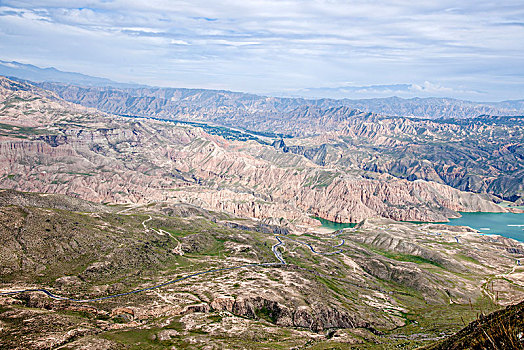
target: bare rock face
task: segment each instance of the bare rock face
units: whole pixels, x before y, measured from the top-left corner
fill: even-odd
[[[210,311],[210,307],[208,304],[204,303],[201,304],[191,305],[186,306],[182,312],[182,314],[185,314],[199,312],[206,313]]]
[[[498,106],[447,99],[434,99],[404,100],[397,98],[370,100],[314,100],[272,98],[236,93],[196,90],[180,92],[175,89],[116,89],[86,88],[57,84],[42,84],[65,99],[89,107],[96,107],[105,112],[131,115],[152,116],[170,119],[200,121],[273,133],[303,136],[337,134],[336,140],[318,145],[310,138],[298,141],[301,145],[287,145],[280,139],[273,146],[288,152],[301,154],[322,166],[338,164],[342,167],[357,167],[368,171],[393,174],[410,180],[421,179],[443,183],[464,191],[492,194],[513,202],[522,203],[524,172],[522,162],[523,148],[522,134],[523,130],[522,103],[502,102]],[[18,87],[27,91],[36,91],[36,87]],[[435,118],[458,118],[454,119],[427,120]],[[409,116],[425,117],[420,119]]]
[[[319,225],[312,215],[339,222],[359,222],[365,218],[377,216],[401,220],[426,221],[443,221],[458,215],[456,211],[491,211],[498,212],[507,210],[475,194],[464,192],[433,182],[374,177],[339,167],[321,166],[300,155],[285,153],[271,146],[253,142],[233,141],[205,133],[202,129],[156,121],[126,119],[103,114],[67,103],[28,86],[24,89],[3,79],[4,86],[0,91],[0,104],[11,106],[0,117],[1,122],[32,126],[18,131],[19,138],[11,137],[0,140],[0,187],[25,191],[66,194],[95,202],[126,203],[149,203],[159,201],[175,204],[184,203],[207,209],[226,212],[238,216],[289,222],[290,225]],[[370,135],[389,126],[367,124],[353,133]],[[414,127],[408,123],[389,132],[417,133]],[[25,99],[13,101],[12,97],[23,93]],[[40,112],[36,115],[30,112],[37,103]]]
[[[230,296],[220,296],[215,298],[214,298],[210,304],[210,307],[215,310],[224,310],[232,313],[235,302],[235,298]]]
[[[172,339],[174,337],[179,336],[179,332],[175,330],[163,330],[158,333],[157,338],[160,341],[164,341]]]
[[[368,328],[369,324],[365,321],[361,320],[357,320],[346,312],[335,308],[331,308],[321,305],[313,305],[309,312],[303,308],[299,308],[293,316],[293,325],[300,327],[309,328],[316,331],[332,328]]]
[[[235,299],[221,297],[212,301],[211,305],[213,309],[228,311],[236,315],[255,319],[260,318],[264,318],[278,325],[286,327],[295,327],[306,328],[316,332],[332,328],[355,328],[359,327],[366,328],[370,325],[363,320],[358,320],[345,311],[330,307],[319,303],[307,307],[303,306],[291,308],[280,304],[279,302],[261,297],[245,296],[241,296]]]
[[[351,120],[344,130],[305,139],[289,139],[284,142],[276,142],[272,145],[283,152],[300,154],[319,165],[346,168],[356,168],[384,175],[389,174],[412,181],[420,179],[449,185],[460,190],[493,195],[518,204],[524,189],[523,143],[524,117],[492,117],[484,116],[463,121],[453,120],[436,122],[431,120],[383,117],[373,117]]]
[[[487,211],[502,212],[506,210],[472,193],[464,193],[449,187],[434,183],[422,181],[411,182],[403,180],[383,181],[376,181],[364,179],[341,179],[336,180],[323,191],[312,191],[310,196],[304,196],[304,201],[316,215],[337,222],[359,222],[366,218],[378,216],[391,218],[395,220],[408,221],[417,216],[422,221],[445,221],[450,217],[456,217],[456,211]]]

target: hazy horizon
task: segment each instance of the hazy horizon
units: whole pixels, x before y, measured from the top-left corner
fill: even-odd
[[[524,8],[511,1],[501,1],[497,3],[465,1],[458,5],[451,1],[411,3],[402,0],[382,2],[354,1],[277,1],[261,0],[246,2],[233,0],[220,3],[205,1],[186,2],[180,1],[72,1],[65,4],[54,1],[40,1],[37,6],[29,2],[6,0],[0,6],[0,47],[3,53],[2,59],[105,78],[120,82],[130,82],[155,86],[218,89],[270,95],[341,98],[420,97],[446,97],[476,101],[496,101],[524,99]]]

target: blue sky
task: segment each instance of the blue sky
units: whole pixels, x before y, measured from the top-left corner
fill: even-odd
[[[471,0],[407,1],[273,0],[171,1],[167,0],[22,1],[0,0],[0,58],[109,78],[118,81],[177,87],[218,88],[240,91],[345,97],[420,96],[444,96],[486,101],[524,98],[524,0],[475,1]]]

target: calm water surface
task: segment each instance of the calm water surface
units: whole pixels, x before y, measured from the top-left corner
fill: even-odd
[[[328,220],[318,217],[312,217],[315,219],[319,220],[324,228],[325,228],[336,231],[341,229],[355,227],[357,223],[339,223]]]
[[[479,212],[471,213],[461,212],[462,218],[452,219],[446,224],[454,226],[468,226],[477,230],[485,234],[496,234],[518,240],[524,243],[524,214],[506,213],[485,213]],[[343,223],[336,223],[322,218],[314,217],[322,223],[322,227],[333,230],[337,230],[349,227],[353,227],[357,224]]]
[[[508,213],[467,213],[461,212],[462,218],[450,219],[450,222],[445,224],[456,226],[468,226],[477,230],[485,234],[496,234],[518,240],[524,243],[524,214]]]

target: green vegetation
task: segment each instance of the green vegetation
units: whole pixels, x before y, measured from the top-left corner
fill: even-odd
[[[4,136],[19,137],[35,136],[40,135],[50,134],[50,131],[47,129],[42,129],[34,127],[20,126],[11,125],[11,124],[0,123],[0,135]]]
[[[276,315],[269,309],[267,307],[263,306],[262,308],[256,310],[256,315],[258,318],[266,320],[273,323],[276,323],[277,319]]]
[[[482,265],[478,260],[468,255],[462,254],[456,254],[455,257],[459,259],[473,263],[478,265]]]
[[[440,350],[453,349],[489,349],[493,348],[498,349],[522,349],[522,331],[524,328],[524,320],[522,316],[524,307],[524,302],[510,306],[487,315],[477,316],[473,322],[453,336],[426,347],[424,349]]]
[[[103,334],[103,338],[110,340],[116,341],[117,343],[125,345],[129,349],[137,350],[142,349],[165,349],[166,345],[168,345],[172,342],[162,342],[156,339],[156,334],[162,329],[158,328],[153,328],[151,329],[138,329],[109,332]]]
[[[358,244],[361,245],[371,251],[375,253],[394,260],[406,262],[411,262],[419,264],[428,264],[433,265],[439,268],[445,268],[439,263],[431,260],[415,255],[404,254],[402,253],[382,250],[363,243]]]
[[[323,170],[318,172],[313,176],[306,178],[304,186],[306,187],[317,188],[321,188],[329,186],[333,181],[336,178],[341,174],[339,172],[329,171],[325,171]]]
[[[413,262],[419,264],[430,264],[436,266],[440,268],[444,268],[438,263],[433,261],[419,256],[397,253],[390,252],[377,250],[372,250],[384,256],[395,260],[409,262]]]
[[[410,321],[408,325],[402,329],[395,332],[414,333],[418,332],[422,329],[428,332],[451,334],[455,332],[477,318],[479,314],[486,314],[497,310],[501,307],[492,302],[490,298],[484,297],[469,304],[428,305],[428,306],[413,310],[406,315],[406,319]]]
[[[223,348],[282,349],[305,346],[316,349],[375,349],[412,348],[428,344],[432,338],[453,333],[475,318],[478,313],[487,313],[498,308],[489,298],[480,298],[467,305],[454,303],[456,295],[445,290],[457,285],[474,279],[476,275],[452,273],[436,262],[418,256],[387,251],[359,243],[358,238],[366,234],[362,229],[345,236],[344,255],[324,256],[312,253],[306,246],[288,240],[283,250],[288,266],[214,272],[147,292],[123,296],[90,304],[107,312],[99,315],[88,310],[52,310],[53,320],[64,318],[75,324],[96,326],[96,322],[119,323],[130,328],[109,331],[105,330],[89,336],[108,340],[131,349],[198,348],[209,343]],[[100,288],[96,295],[101,296],[152,286],[209,269],[242,265],[245,261],[275,262],[271,247],[276,241],[272,233],[232,229],[216,218],[231,218],[192,207],[181,208],[167,204],[154,203],[118,214],[125,206],[98,206],[93,211],[83,213],[51,207],[70,205],[63,199],[52,201],[53,196],[33,196],[32,200],[45,198],[47,208],[7,206],[1,207],[4,232],[2,237],[9,245],[14,236],[26,247],[30,241],[31,249],[17,249],[18,256],[31,253],[31,259],[45,268],[37,271],[11,259],[2,260],[3,266],[13,269],[13,274],[2,276],[2,282],[32,283],[50,288],[62,295],[80,297],[94,295],[95,288]],[[324,312],[308,311],[312,317],[328,317],[328,322],[335,322],[346,312],[359,321],[366,320],[384,334],[379,335],[364,329],[344,329],[335,334],[335,329],[325,329],[312,339],[296,332],[313,334],[311,330],[281,326],[281,306],[293,311],[299,306],[328,310]],[[185,306],[209,305],[217,295],[233,296],[238,303],[245,298],[254,298],[243,306],[253,305],[249,312],[241,313],[242,305],[235,309],[234,315],[224,311],[186,313],[174,317],[171,310],[183,310]],[[145,311],[158,306],[162,316],[149,316],[139,320],[140,327],[131,326],[132,317],[110,312],[116,308],[127,306]],[[338,241],[311,234],[295,235],[291,233],[288,237],[313,244],[319,250],[325,250]],[[435,271],[445,287],[435,284],[417,285],[419,276],[425,278]],[[455,253],[449,258],[478,264],[477,260],[463,253]],[[33,312],[28,301],[19,306],[6,306],[9,312],[16,307],[26,307],[28,316]],[[341,341],[340,332],[363,344],[352,344]],[[275,300],[267,300],[261,289],[277,294]],[[422,269],[411,269],[409,264],[399,264],[394,261],[418,263]],[[386,322],[392,317],[405,322],[405,326]],[[13,222],[20,222],[23,227],[14,234]],[[0,321],[9,326],[11,321],[0,313]],[[233,334],[227,332],[231,327],[246,328]],[[165,330],[174,330],[171,336],[158,336]],[[355,269],[346,259],[352,259],[360,268]],[[237,220],[248,228],[251,221]],[[162,235],[152,229],[170,232]],[[56,280],[65,275],[70,279]],[[176,216],[177,210],[185,215]],[[185,254],[178,256],[177,249]]]

